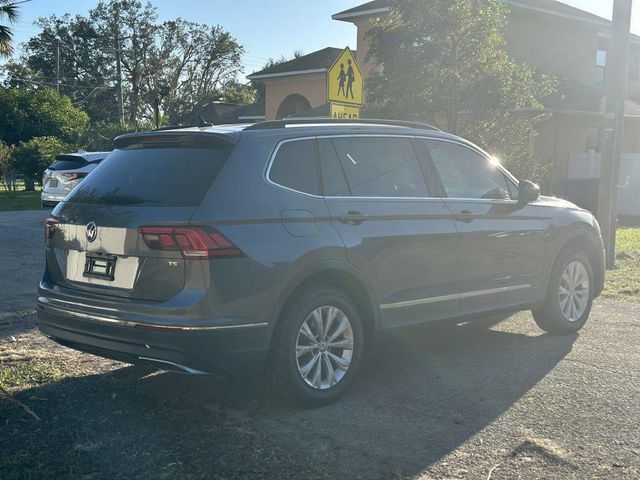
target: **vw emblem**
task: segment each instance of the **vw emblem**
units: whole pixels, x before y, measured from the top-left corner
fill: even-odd
[[[95,222],[92,221],[86,225],[86,237],[89,242],[92,242],[97,238],[98,228]]]

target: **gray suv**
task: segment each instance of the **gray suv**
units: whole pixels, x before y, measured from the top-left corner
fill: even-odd
[[[483,151],[466,140],[422,124],[374,120],[340,121],[320,119],[265,122],[261,124],[179,129],[122,135],[115,140],[115,149],[55,210],[45,226],[46,268],[37,299],[39,325],[43,334],[68,347],[128,362],[148,362],[167,369],[197,373],[256,372],[266,366],[294,397],[316,405],[334,400],[351,385],[374,338],[383,330],[444,319],[470,320],[498,312],[532,310],[535,321],[543,330],[556,333],[577,332],[586,322],[593,300],[604,288],[603,244],[594,215],[560,199],[539,196],[539,188],[529,181],[519,181]]]

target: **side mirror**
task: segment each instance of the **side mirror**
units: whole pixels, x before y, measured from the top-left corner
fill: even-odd
[[[523,180],[519,182],[518,202],[523,205],[525,205],[538,199],[540,195],[540,187],[535,183],[527,180]]]

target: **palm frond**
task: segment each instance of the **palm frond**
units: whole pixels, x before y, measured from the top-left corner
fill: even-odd
[[[11,55],[13,51],[12,43],[13,33],[11,28],[6,26],[0,25],[0,57],[7,57]]]
[[[18,4],[23,2],[12,0],[0,0],[0,18],[6,19],[11,23],[15,22],[19,19],[19,15]]]

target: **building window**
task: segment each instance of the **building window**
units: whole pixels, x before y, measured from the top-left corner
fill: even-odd
[[[595,80],[597,84],[604,84],[606,79],[606,71],[607,55],[607,51],[599,48],[596,52],[596,73]]]

